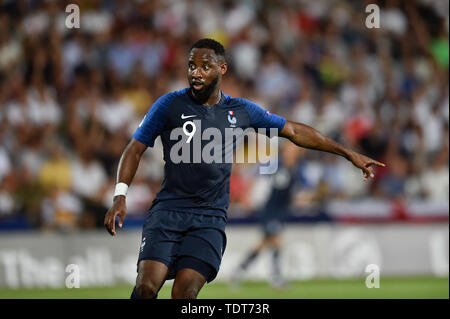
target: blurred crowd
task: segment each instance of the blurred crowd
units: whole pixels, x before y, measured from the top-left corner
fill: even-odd
[[[190,46],[201,37],[212,37],[225,45],[229,67],[221,89],[228,95],[247,98],[267,109],[291,120],[311,125],[333,139],[387,164],[386,168],[376,169],[376,179],[363,183],[361,172],[345,160],[333,155],[312,151],[303,152],[299,158],[302,181],[300,188],[313,193],[326,187],[327,198],[337,198],[350,201],[368,197],[386,200],[420,200],[426,202],[449,202],[449,136],[449,17],[447,0],[386,1],[282,0],[203,1],[191,0],[113,1],[109,0],[37,1],[2,1],[0,8],[0,223],[16,218],[25,220],[32,228],[68,230],[78,228],[103,227],[103,216],[111,204],[117,165],[122,151],[150,106],[161,95],[187,86],[187,53]],[[127,198],[128,216],[145,214],[162,181],[163,167],[161,144],[157,143],[154,150],[147,149]],[[232,177],[230,215],[250,213],[259,178],[250,164],[235,165]],[[65,7],[70,3],[78,4],[81,13],[80,28],[67,29]],[[365,6],[374,2],[380,6],[380,28],[367,29]]]

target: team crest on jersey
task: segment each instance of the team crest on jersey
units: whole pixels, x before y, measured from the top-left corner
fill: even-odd
[[[230,124],[230,127],[236,127],[237,120],[235,116],[234,115],[234,111],[230,110],[232,111],[228,111],[228,120]]]

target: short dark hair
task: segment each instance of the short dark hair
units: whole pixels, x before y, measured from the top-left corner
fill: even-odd
[[[190,51],[195,48],[204,48],[213,50],[217,56],[220,56],[225,57],[225,50],[222,44],[215,40],[208,38],[204,38],[195,42],[191,47],[189,51]]]

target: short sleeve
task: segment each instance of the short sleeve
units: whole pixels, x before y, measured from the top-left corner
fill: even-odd
[[[168,110],[171,103],[175,95],[173,93],[169,93],[162,96],[152,105],[147,113],[139,125],[133,136],[137,140],[142,143],[153,148],[155,139],[161,134],[164,128],[166,122]]]
[[[273,128],[277,128],[279,132],[283,129],[286,122],[286,119],[280,116],[273,114],[256,104],[245,99],[239,98],[240,102],[243,104],[249,115],[250,121],[250,127],[253,127],[255,129],[262,128],[266,128],[268,129]]]

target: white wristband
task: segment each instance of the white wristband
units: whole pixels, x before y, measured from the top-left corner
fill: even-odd
[[[115,188],[114,197],[120,195],[122,195],[126,196],[128,188],[128,185],[124,183],[121,182],[121,183],[116,184]]]

